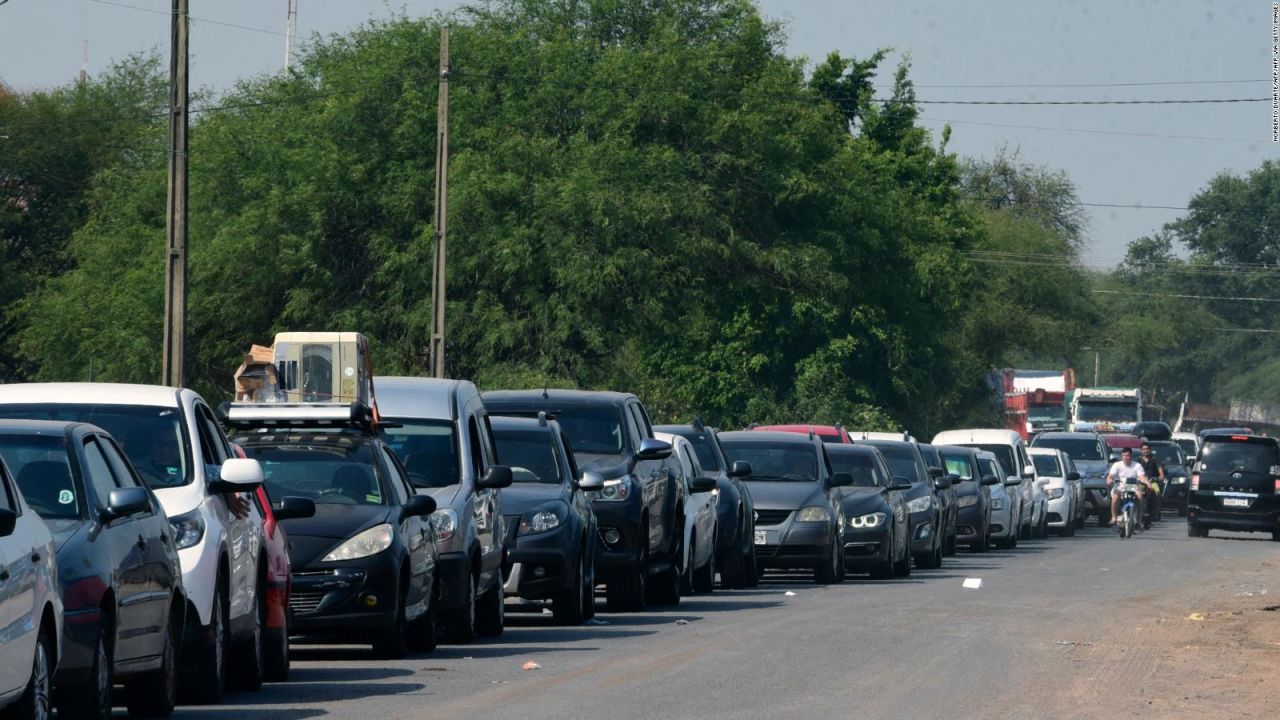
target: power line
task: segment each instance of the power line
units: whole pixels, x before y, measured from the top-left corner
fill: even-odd
[[[216,25],[282,37],[286,34],[267,29],[193,16],[188,16],[189,20],[207,24]],[[159,10],[108,0],[89,0],[94,3],[160,15],[171,15],[172,11]]]
[[[1208,80],[1133,82],[1101,83],[1062,83],[1026,84],[914,84],[914,87],[926,89],[1035,89],[1080,88],[1130,87],[1204,85],[1248,84],[1269,82],[1269,78],[1256,79]],[[891,85],[877,84],[877,87],[894,87]]]
[[[927,122],[994,127],[1016,129],[1027,129],[1058,132],[1166,139],[1180,139],[1213,141],[1236,142],[1256,144],[1263,141],[1256,139],[1210,136],[1185,135],[1091,129],[1002,123],[934,118],[919,116],[919,120]]]
[[[1280,298],[1243,297],[1239,296],[1220,296],[1162,293],[1145,293],[1141,292],[1093,289],[1091,293],[1098,294],[1138,296],[1156,299],[1165,299],[1170,298],[1227,301],[1248,302],[1280,303]]]
[[[1197,99],[1148,99],[1106,100],[1031,100],[1025,101],[1003,100],[930,100],[917,98],[912,101],[916,104],[931,105],[1030,106],[1055,106],[1078,105],[1084,106],[1123,105],[1210,104],[1269,102],[1272,98],[1219,98]],[[891,99],[876,98],[872,102],[891,102]]]

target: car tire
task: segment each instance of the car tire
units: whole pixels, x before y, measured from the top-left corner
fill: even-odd
[[[378,659],[387,660],[398,660],[404,658],[408,651],[406,613],[407,588],[403,587],[398,588],[395,595],[396,604],[393,610],[391,622],[388,626],[376,632],[371,643],[373,655]],[[405,582],[402,577],[401,584]]]
[[[260,689],[264,681],[265,653],[264,633],[266,617],[265,582],[259,581],[257,589],[255,606],[250,636],[244,640],[235,648],[232,671],[229,678],[233,689],[252,692]]]
[[[264,645],[265,658],[264,669],[264,679],[269,682],[285,682],[288,678],[291,665],[289,635],[289,612],[286,605],[284,614],[283,627],[265,630]]]
[[[1272,538],[1271,538],[1273,542],[1280,542],[1280,530],[1273,530],[1272,533]]]
[[[752,535],[752,543],[747,552],[745,564],[746,564],[746,580],[745,587],[750,589],[758,587],[760,579],[763,574],[763,568],[759,565],[754,544],[754,535]]]
[[[499,568],[493,587],[481,596],[478,604],[477,615],[477,635],[488,637],[497,637],[503,634],[505,627],[505,598],[501,570]]]
[[[210,636],[210,643],[201,650],[200,656],[195,663],[195,671],[189,682],[184,681],[180,687],[194,704],[219,704],[225,694],[228,647],[230,642],[229,627],[226,617],[225,593],[220,584],[214,595],[208,632]]]
[[[681,599],[682,577],[684,572],[683,533],[683,526],[677,526],[676,534],[677,543],[671,554],[671,560],[667,568],[652,577],[647,588],[648,595],[647,600],[649,604],[661,606],[671,606],[678,605]]]
[[[416,652],[430,652],[435,650],[439,642],[438,623],[439,592],[434,585],[429,591],[427,609],[424,614],[409,624],[407,642],[409,650]]]
[[[1188,522],[1187,527],[1187,531],[1188,537],[1195,538],[1199,537],[1203,537],[1200,527],[1194,523]]]
[[[990,545],[990,538],[986,531],[985,531],[980,534],[980,539],[969,547],[972,553],[979,554],[988,552]]]
[[[830,539],[829,549],[815,565],[813,576],[814,582],[818,584],[831,584],[837,582],[837,564],[843,565],[837,548],[839,544],[835,536]]]
[[[564,589],[553,598],[552,603],[553,620],[558,625],[573,626],[580,625],[586,618],[584,598],[585,570],[585,560],[580,556],[576,568],[573,585],[569,588]]]
[[[694,593],[693,578],[694,571],[693,564],[694,553],[697,551],[696,538],[691,538],[688,557],[682,564],[680,575],[680,588],[682,596],[692,595]]]
[[[713,551],[709,556],[706,564],[700,569],[695,569],[693,573],[692,582],[692,587],[695,592],[702,593],[713,593],[715,588],[716,564],[715,554]]]
[[[606,606],[609,612],[642,612],[646,607],[649,564],[646,546],[634,567],[620,573],[606,584]]]
[[[749,552],[740,550],[742,543],[742,531],[739,527],[738,536],[725,554],[720,566],[721,588],[726,589],[739,589],[747,586],[747,580]]]
[[[177,703],[178,693],[178,648],[180,644],[182,615],[176,606],[170,614],[169,625],[166,629],[165,645],[161,653],[161,667],[157,670],[130,678],[124,685],[125,702],[130,718],[165,718],[171,715]]]
[[[468,578],[467,593],[461,608],[450,612],[445,624],[445,636],[447,641],[453,644],[469,644],[477,637],[477,589],[478,577],[473,575]]]
[[[93,661],[89,670],[87,684],[56,689],[54,697],[54,704],[60,717],[88,720],[109,720],[112,713],[113,661],[106,637],[111,628],[105,621],[99,628],[94,645]]]
[[[897,565],[896,559],[893,555],[894,546],[892,540],[892,534],[890,534],[890,541],[888,551],[885,559],[874,564],[870,569],[869,578],[879,580],[889,579],[893,577],[895,573]]]
[[[903,544],[903,549],[900,555],[895,561],[893,575],[896,577],[908,577],[911,573],[912,559],[909,550],[909,539],[904,537]]]
[[[53,717],[52,684],[54,668],[54,642],[41,626],[32,660],[31,675],[22,693],[12,705],[2,711],[4,718],[21,719],[48,720]]]

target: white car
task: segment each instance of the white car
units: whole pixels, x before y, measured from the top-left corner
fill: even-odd
[[[716,573],[715,564],[715,542],[717,535],[718,492],[714,478],[704,476],[695,451],[690,442],[682,436],[658,432],[654,438],[670,443],[673,449],[668,462],[679,475],[679,481],[685,485],[687,497],[684,507],[682,593],[713,592]]]
[[[264,662],[262,642],[265,614],[263,521],[254,503],[244,494],[262,483],[263,473],[257,460],[237,458],[210,408],[196,392],[172,387],[98,383],[48,383],[0,385],[0,417],[90,422],[110,432],[156,496],[175,531],[183,583],[188,599],[184,643],[180,657],[180,688],[187,699],[205,703],[219,702],[228,683],[246,690],[261,686]]]
[[[53,536],[45,523],[25,502],[7,468],[0,460],[0,714],[7,718],[50,718],[53,713],[51,702],[52,681],[60,652],[63,627],[63,610],[60,598]]]
[[[1173,432],[1171,436],[1171,440],[1177,443],[1189,460],[1193,460],[1198,456],[1201,444],[1201,440],[1198,433],[1190,432]]]
[[[1061,450],[1051,448],[1031,447],[1029,451],[1037,472],[1037,486],[1042,488],[1047,501],[1048,527],[1063,536],[1073,536],[1082,512],[1082,493],[1080,476],[1069,456]]]
[[[1027,452],[1026,444],[1017,432],[1006,429],[962,429],[938,433],[932,440],[932,445],[954,445],[971,447],[993,453],[1004,470],[1003,475],[1006,479],[1006,488],[1018,507],[1019,533],[1022,539],[1029,539],[1034,533],[1040,519],[1037,515],[1036,495],[1033,481],[1035,473]]]
[[[1011,549],[1016,547],[1018,539],[1018,504],[1014,498],[1020,498],[1020,493],[1010,493],[1006,481],[991,486],[991,503],[992,507],[990,536],[994,545],[999,548]],[[1003,469],[994,453],[979,450],[978,457],[981,475],[993,475],[999,478],[1003,478]]]

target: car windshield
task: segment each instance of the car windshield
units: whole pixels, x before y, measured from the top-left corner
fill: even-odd
[[[1176,444],[1158,444],[1151,447],[1153,453],[1162,465],[1181,465],[1184,461]]]
[[[712,473],[722,470],[712,439],[707,433],[688,432],[679,434],[688,440],[695,450],[699,463],[705,473]]]
[[[17,418],[84,422],[93,424],[105,430],[114,437],[147,484],[154,489],[186,485],[191,479],[191,458],[180,409],[166,407],[67,403],[63,404],[18,404],[0,405],[0,418]]]
[[[1280,455],[1275,444],[1270,442],[1254,442],[1227,441],[1223,442],[1208,442],[1204,445],[1199,467],[1202,472],[1211,471],[1221,472],[1240,471],[1263,474],[1270,474],[1272,466],[1280,465]]]
[[[1037,475],[1043,476],[1060,477],[1064,476],[1059,462],[1056,456],[1036,454],[1031,456]]]
[[[945,465],[946,473],[958,475],[961,480],[971,480],[974,476],[974,470],[968,457],[962,454],[952,453],[942,451],[940,453]]]
[[[988,459],[979,458],[979,465],[984,475],[991,475],[1000,478],[1000,473],[996,463]]]
[[[1136,418],[1136,405],[1132,402],[1100,402],[1092,401],[1078,403],[1076,412],[1078,419],[1088,422],[1106,421],[1111,422],[1134,422]]]
[[[874,469],[875,465],[874,459],[871,455],[863,453],[839,452],[829,452],[829,457],[833,473],[848,473],[853,479],[853,485],[857,487],[877,487]]]
[[[620,411],[616,406],[589,406],[569,407],[556,413],[556,418],[569,441],[575,453],[622,458],[625,448],[625,437]]]
[[[1108,459],[1103,455],[1096,438],[1084,437],[1040,437],[1035,439],[1033,446],[1062,450],[1072,459],[1078,461],[1104,461]]]
[[[919,480],[919,472],[915,457],[909,445],[890,444],[880,445],[874,445],[880,450],[895,476],[904,478],[908,481],[913,483]]]
[[[1179,439],[1175,440],[1176,443],[1187,456],[1194,456],[1196,453],[1196,441],[1193,439],[1187,438],[1185,439]]]
[[[394,419],[399,426],[385,429],[381,433],[383,438],[400,459],[411,484],[417,488],[440,488],[460,483],[460,471],[458,450],[453,422],[443,420],[426,420]]]
[[[731,461],[745,461],[752,465],[752,474],[744,479],[750,481],[779,481],[812,482],[816,481],[818,468],[816,454],[813,448],[805,445],[757,442],[735,442],[724,446]]]
[[[322,443],[289,440],[278,444],[243,444],[247,456],[261,461],[268,496],[275,498],[290,496],[310,498],[317,504],[359,505],[372,506],[387,504],[386,494],[383,490],[372,452],[368,444]]]
[[[1016,476],[1020,474],[1015,468],[1013,449],[1011,445],[989,444],[975,444],[975,448],[992,453],[994,455],[1004,471],[1003,476]]]
[[[498,462],[511,467],[513,480],[517,483],[530,483],[559,484],[562,480],[559,463],[553,445],[553,436],[548,432],[539,432],[495,430],[494,435],[498,456]]]
[[[83,487],[73,481],[64,438],[60,436],[16,435],[0,435],[0,456],[8,467],[27,502],[35,512],[45,519],[80,519],[83,502]]]

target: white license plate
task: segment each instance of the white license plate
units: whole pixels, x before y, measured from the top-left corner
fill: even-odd
[[[767,543],[767,536],[766,531],[762,530],[754,530],[754,545],[763,545]]]
[[[1250,507],[1250,500],[1246,498],[1223,498],[1222,503],[1224,507]]]

